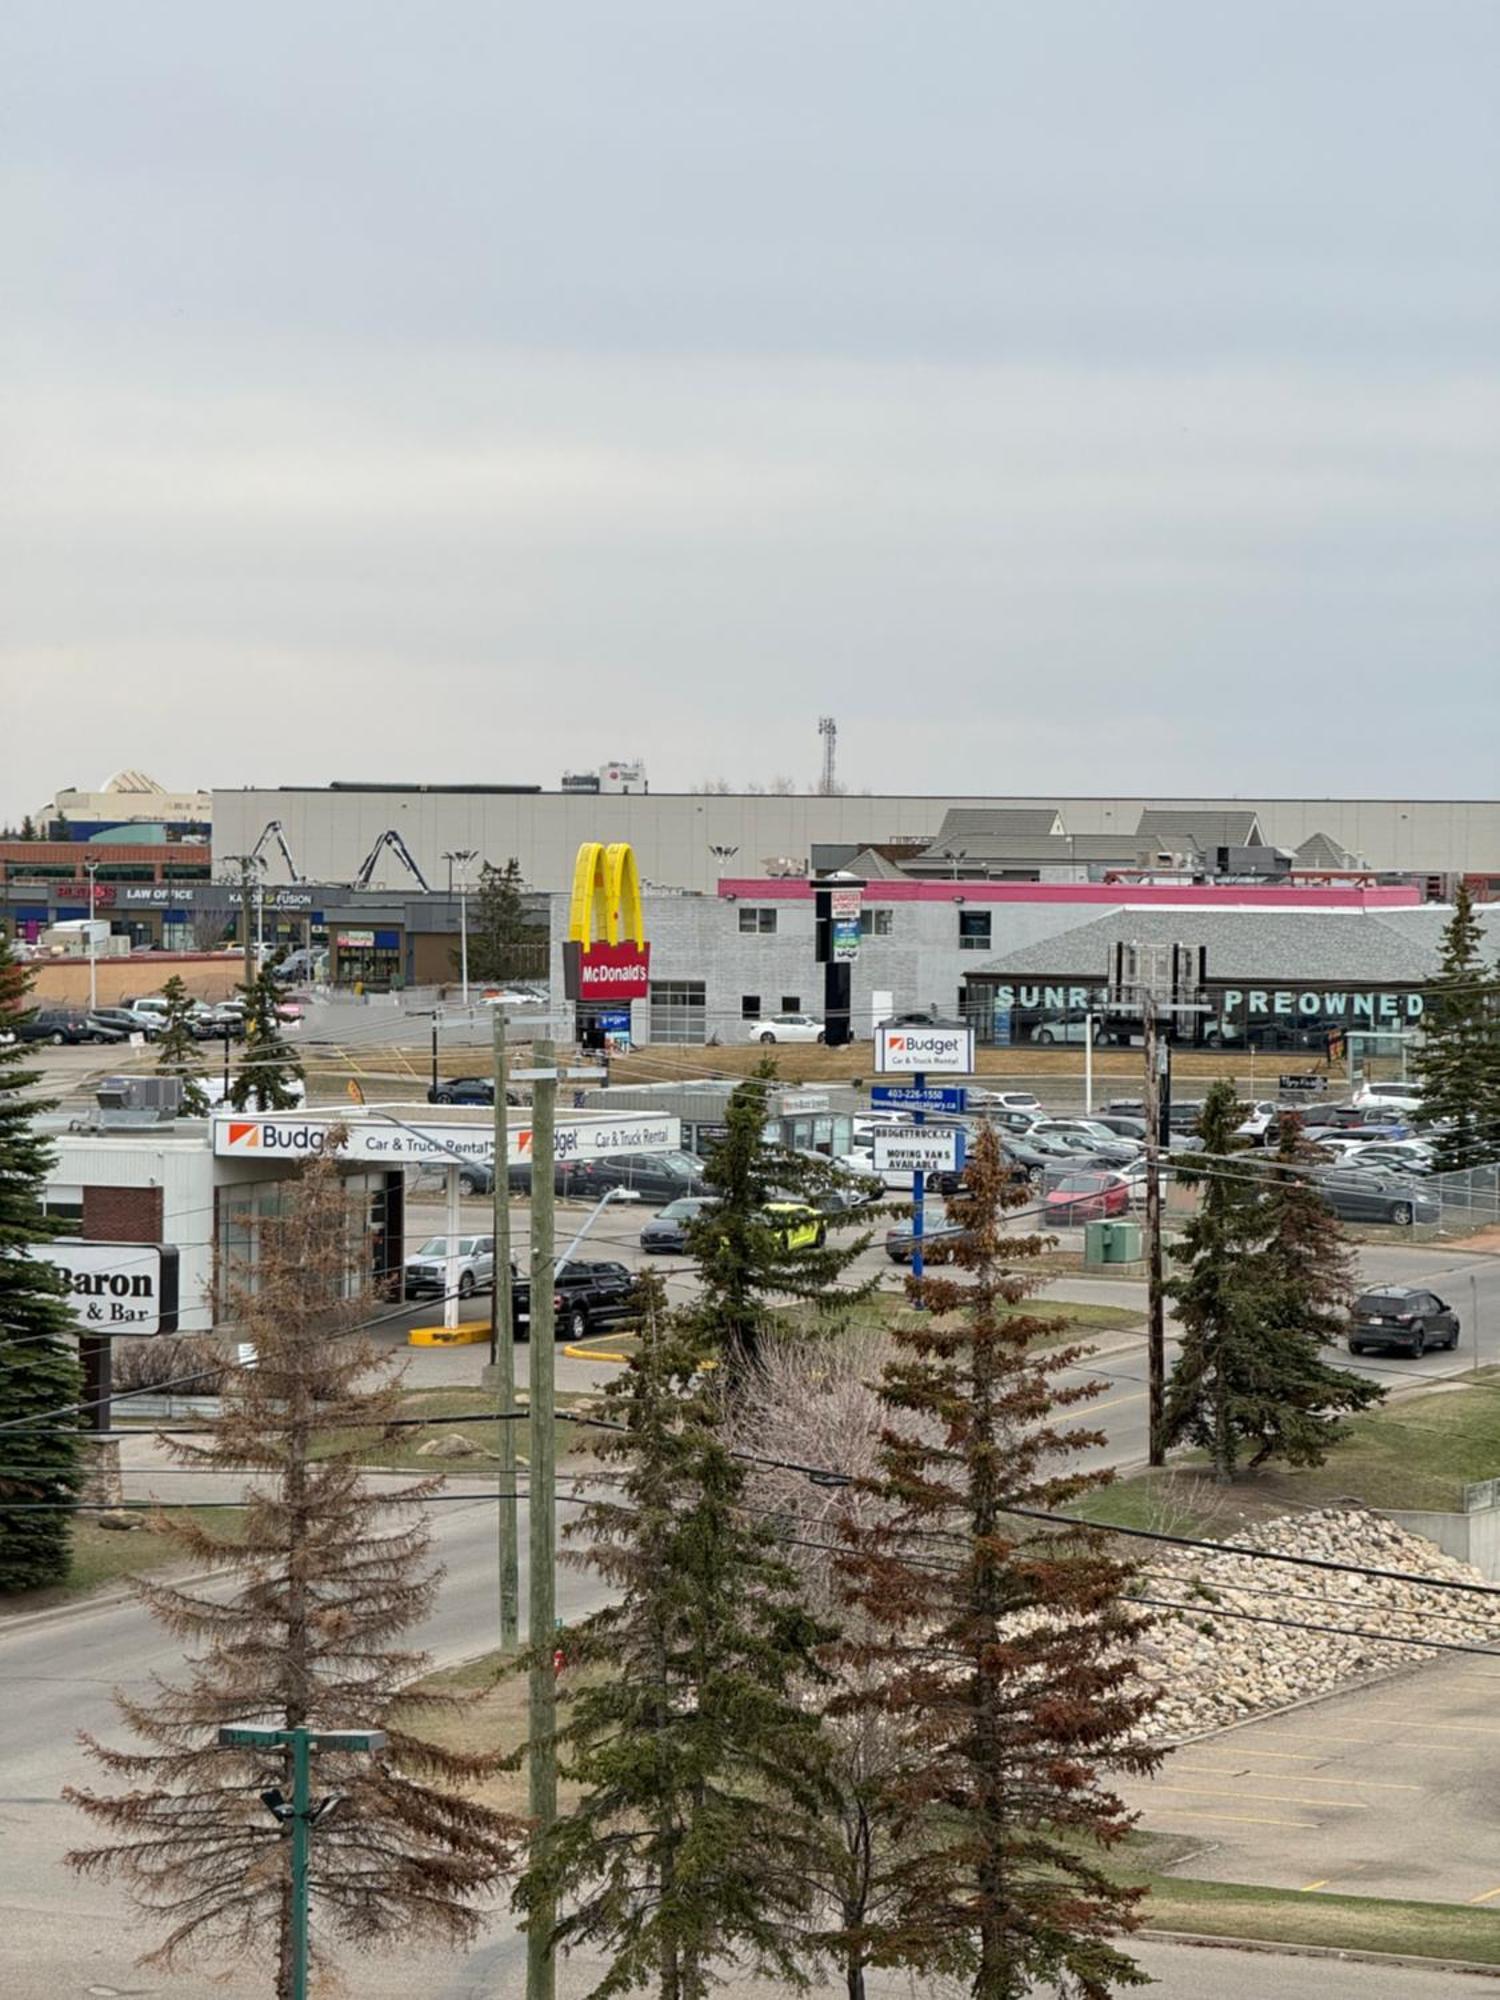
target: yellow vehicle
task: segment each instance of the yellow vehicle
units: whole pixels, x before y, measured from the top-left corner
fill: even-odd
[[[778,1232],[784,1248],[821,1247],[826,1239],[826,1223],[818,1211],[804,1203],[785,1201],[774,1201],[766,1204],[762,1212],[765,1219]]]

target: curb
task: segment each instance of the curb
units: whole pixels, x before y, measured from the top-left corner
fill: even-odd
[[[1258,1938],[1252,1939],[1212,1934],[1184,1933],[1144,1927],[1131,1935],[1142,1939],[1211,1950],[1229,1950],[1309,1958],[1338,1963],[1361,1963],[1387,1967],[1436,1971],[1500,1980],[1500,1965],[1461,1960],[1289,1942]]]

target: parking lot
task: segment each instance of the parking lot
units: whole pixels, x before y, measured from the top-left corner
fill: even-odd
[[[1190,1743],[1167,1760],[1157,1778],[1120,1786],[1147,1831],[1202,1838],[1203,1845],[1178,1870],[1194,1877],[1302,1890],[1500,1906],[1500,1658],[1492,1664],[1479,1657],[1444,1659],[1371,1686]]]

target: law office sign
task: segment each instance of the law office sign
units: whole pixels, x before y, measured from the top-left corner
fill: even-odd
[[[584,842],[577,852],[570,905],[568,934],[563,946],[565,995],[571,1001],[614,1007],[620,1002],[646,997],[649,992],[649,949],[645,937],[639,876],[632,847],[625,843]]]
[[[178,1250],[170,1246],[57,1239],[35,1247],[31,1254],[60,1272],[65,1282],[72,1321],[79,1331],[97,1335],[145,1335],[176,1332],[178,1325]]]

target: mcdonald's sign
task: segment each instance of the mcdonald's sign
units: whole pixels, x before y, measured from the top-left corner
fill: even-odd
[[[608,1004],[644,997],[649,993],[649,948],[645,939],[639,877],[632,848],[624,843],[584,842],[578,850],[573,881],[567,938],[563,946],[566,998],[579,1003]]]

